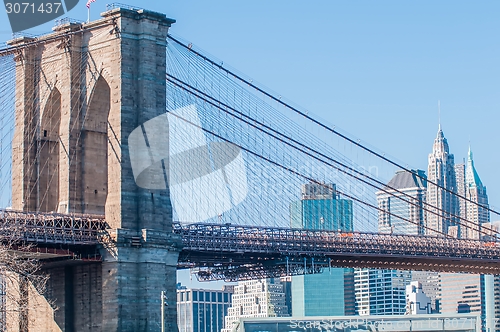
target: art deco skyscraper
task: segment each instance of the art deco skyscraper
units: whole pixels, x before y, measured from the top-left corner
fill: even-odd
[[[498,297],[496,285],[498,285],[498,278],[476,274],[439,273],[440,285],[439,295],[440,301],[440,313],[446,314],[455,313],[475,313],[482,316],[483,328],[488,327],[492,332],[496,324],[495,302]],[[460,237],[468,239],[480,239],[482,230],[488,232],[492,227],[489,223],[488,200],[485,187],[482,183],[475,168],[472,154],[470,147],[466,164],[455,165],[456,180],[458,197],[457,202],[460,218]]]
[[[458,201],[455,194],[457,190],[454,165],[454,156],[449,151],[448,143],[440,126],[434,143],[433,149],[428,158],[428,174],[427,197],[428,209],[426,221],[426,234],[431,235],[435,235],[450,234],[458,236],[460,232],[457,221],[458,209]]]
[[[455,166],[457,185],[457,191],[459,195],[459,209],[461,218],[468,220],[461,223],[466,223],[467,227],[461,227],[461,238],[480,239],[480,234],[484,223],[488,223],[490,219],[488,208],[488,198],[486,188],[482,183],[476,170],[474,164],[472,151],[469,146],[468,158],[466,164],[460,164]]]
[[[488,208],[488,198],[486,188],[482,183],[476,170],[474,164],[472,151],[469,146],[468,160],[466,170],[466,198],[475,203],[467,202],[467,220],[472,221],[480,227],[484,223],[490,222],[490,216]],[[479,236],[475,236],[474,238],[479,238]]]

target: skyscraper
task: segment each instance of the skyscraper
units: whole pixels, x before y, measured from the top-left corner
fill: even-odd
[[[426,197],[426,179],[425,172],[421,170],[414,170],[410,172],[402,170],[397,172],[384,188],[376,193],[379,208],[378,221],[379,232],[384,233],[418,235],[424,233],[425,214],[423,208]],[[403,315],[407,310],[406,287],[411,281],[411,271],[406,271],[367,269],[356,269],[355,274],[355,282],[357,313],[361,315]]]
[[[421,170],[412,170],[412,172],[402,170],[397,172],[384,189],[385,190],[376,192],[379,209],[379,233],[385,233],[400,234],[417,235],[424,234],[425,214],[423,209],[426,199],[426,187],[427,185],[425,172]]]
[[[440,273],[440,293],[441,313],[476,313],[482,316],[482,322],[490,326],[494,325],[495,307],[495,298],[498,299],[498,292],[495,292],[495,283],[499,278],[475,274],[462,274]],[[463,225],[460,230],[460,237],[470,239],[488,238],[480,232],[490,233],[491,227],[489,223],[488,198],[486,192],[486,188],[482,183],[476,170],[474,164],[472,151],[469,146],[467,163],[455,166],[457,184],[458,202],[460,221]]]
[[[319,316],[354,315],[354,304],[353,269],[331,268],[320,274],[312,274],[292,277],[292,312],[294,317]],[[302,195],[301,200],[292,202],[290,206],[291,228],[336,230],[353,231],[353,224],[352,201],[339,198],[336,192],[334,184],[320,184],[311,183],[302,185]]]
[[[461,218],[466,218],[467,214],[467,206],[466,199],[462,198],[467,196],[466,191],[466,165],[464,159],[464,163],[456,164],[455,167],[455,173],[457,188],[457,195],[458,193],[457,201],[458,203],[457,208],[458,214],[460,217],[460,223],[465,223]],[[471,235],[470,230],[466,227],[461,227],[461,238],[467,238]],[[464,224],[468,227],[468,222]]]
[[[430,210],[427,214],[426,223],[426,234],[431,235],[443,236],[443,234],[452,234],[459,235],[460,231],[457,221],[458,209],[458,202],[455,194],[457,190],[454,163],[454,155],[450,154],[447,140],[444,135],[440,125],[437,135],[434,141],[432,153],[429,154],[428,161],[428,172],[427,201]]]
[[[354,276],[356,300],[356,313],[361,316],[370,315],[404,315],[406,312],[406,287],[411,281],[411,271],[386,270],[376,269],[355,269],[355,276]]]
[[[459,164],[455,166],[457,185],[457,191],[459,195],[459,207],[461,222],[468,226],[461,228],[461,238],[480,239],[482,231],[483,224],[490,222],[490,215],[488,209],[488,197],[486,192],[486,188],[482,183],[476,170],[474,164],[472,151],[469,146],[467,164]],[[462,219],[468,220],[466,222]]]
[[[480,315],[484,318],[484,276],[477,274],[455,273],[441,273],[440,276],[441,280],[440,289],[441,294],[440,303],[440,313],[476,313]]]
[[[334,230],[353,231],[353,210],[352,201],[339,198],[336,192],[336,186],[333,184],[322,184],[311,183],[302,185],[302,199],[291,203],[290,208],[290,224],[292,228],[313,229],[318,230],[322,229],[329,230]]]
[[[426,225],[426,220],[427,214],[425,213],[427,189],[427,178],[423,170],[411,170],[411,172],[400,169],[388,183],[384,190],[376,192],[379,209],[379,233],[386,233],[416,235],[421,235],[425,233],[424,225]],[[432,309],[436,311],[436,300],[438,296],[438,274],[435,272],[421,271],[413,271],[411,274],[411,280],[420,282],[423,292],[431,298]],[[402,289],[390,291],[398,293],[399,298],[404,291]],[[390,278],[392,274],[387,274],[386,278]],[[400,312],[404,309],[400,308],[395,311]],[[403,305],[400,301],[398,305]],[[380,293],[379,290],[374,293]]]
[[[482,183],[476,170],[474,164],[472,151],[469,146],[468,158],[465,177],[466,181],[465,185],[466,193],[466,198],[475,203],[466,202],[466,219],[471,222],[472,222],[480,229],[483,223],[487,223],[490,222],[490,216],[488,208],[488,198],[486,188]],[[473,238],[480,239],[479,231],[474,231],[469,238]]]

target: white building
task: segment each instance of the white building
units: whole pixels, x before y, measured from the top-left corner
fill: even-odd
[[[406,288],[407,314],[413,315],[422,314],[430,314],[432,310],[431,309],[431,299],[423,292],[421,283],[417,281],[414,281],[407,285]]]
[[[231,299],[233,290],[233,286],[225,285],[221,290],[199,289],[189,289],[183,286],[178,285],[177,296],[177,317],[179,332],[205,332],[220,331],[223,327],[224,319],[231,304]]]
[[[228,310],[227,316],[225,318],[225,325],[221,332],[232,332],[234,323],[238,322],[242,318],[271,317],[289,317],[289,311],[286,302],[285,291],[283,283],[278,279],[262,279],[260,280],[244,281],[240,282],[235,286],[232,301],[232,305]]]
[[[426,220],[426,234],[431,235],[443,236],[443,234],[448,234],[449,230],[453,233],[460,234],[457,222],[457,216],[459,212],[458,200],[456,195],[457,189],[454,161],[454,155],[450,153],[448,144],[440,125],[437,135],[434,141],[432,153],[429,154],[428,163],[427,203],[430,205]]]
[[[370,315],[404,315],[406,311],[406,285],[411,282],[411,271],[388,270],[374,269],[355,269],[354,277],[356,304],[356,313],[361,316]]]

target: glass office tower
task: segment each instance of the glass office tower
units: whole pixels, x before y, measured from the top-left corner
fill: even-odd
[[[292,277],[292,313],[293,317],[316,316],[349,315],[354,315],[355,311],[354,290],[354,273],[352,269],[332,268],[325,271],[321,274],[304,275]],[[290,210],[291,227],[295,228],[319,230],[332,230],[353,231],[353,212],[352,201],[340,198],[336,193],[335,184],[326,184],[310,183],[302,186],[302,199],[291,203]]]

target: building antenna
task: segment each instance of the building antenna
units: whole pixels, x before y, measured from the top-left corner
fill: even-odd
[[[441,117],[440,104],[440,100],[438,100],[438,129],[441,130]]]

